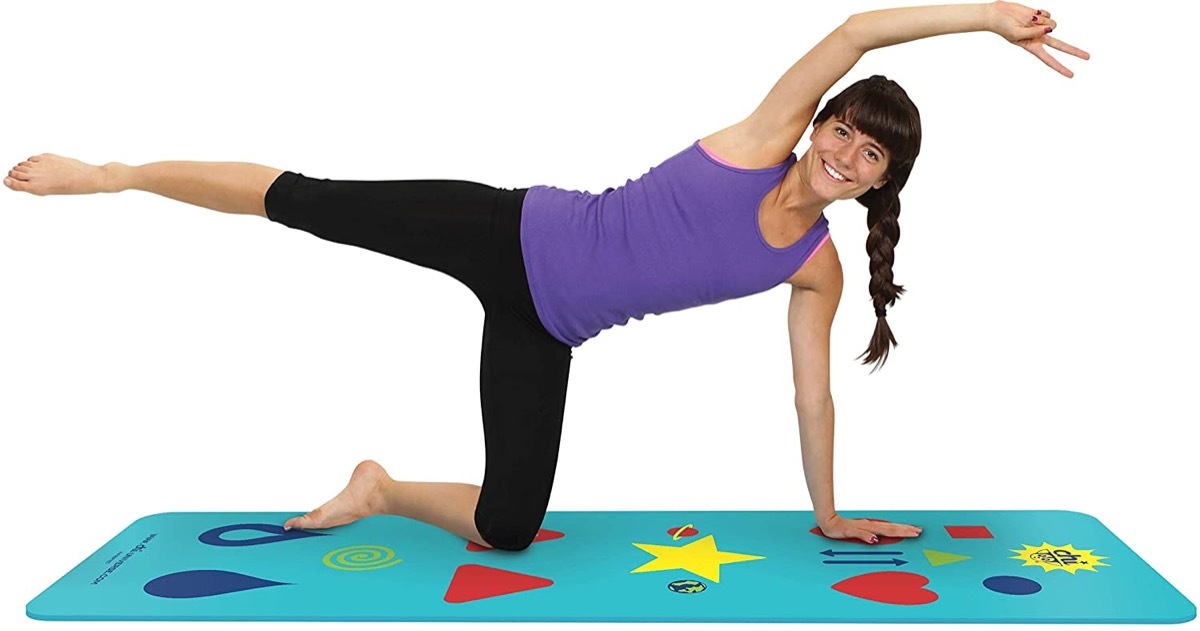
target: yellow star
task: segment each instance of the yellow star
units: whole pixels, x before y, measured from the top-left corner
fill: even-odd
[[[633,545],[657,557],[630,572],[635,573],[680,569],[691,572],[719,584],[719,571],[722,564],[764,559],[766,557],[721,551],[717,550],[713,534],[680,547],[650,544],[633,543]]]

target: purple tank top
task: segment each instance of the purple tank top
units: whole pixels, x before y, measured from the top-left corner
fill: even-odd
[[[651,314],[660,314],[755,294],[782,284],[802,266],[828,237],[828,222],[823,213],[803,237],[787,248],[776,248],[767,243],[758,224],[758,210],[763,199],[781,180],[797,158],[794,152],[782,164],[757,170],[731,166],[708,154],[698,141],[638,178],[596,194],[547,186],[531,186],[524,199],[520,235],[530,290],[537,313],[550,335],[574,348],[608,328]]]

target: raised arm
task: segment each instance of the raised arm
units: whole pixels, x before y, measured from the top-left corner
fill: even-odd
[[[991,3],[926,6],[879,10],[852,15],[791,67],[776,84],[747,121],[760,137],[787,136],[795,147],[803,136],[826,92],[850,70],[867,51],[938,35],[979,31],[992,32],[1025,49],[1055,70],[1069,77],[1073,74],[1046,52],[1045,45],[1084,59],[1089,59],[1088,53],[1055,39],[1047,34],[1057,25],[1048,12],[1013,3],[996,1]]]

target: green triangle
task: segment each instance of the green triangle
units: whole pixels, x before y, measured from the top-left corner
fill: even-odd
[[[933,567],[939,566],[969,559],[972,557],[926,549],[923,552]]]

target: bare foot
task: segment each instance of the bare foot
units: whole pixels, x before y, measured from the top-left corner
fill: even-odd
[[[292,528],[307,529],[324,529],[347,524],[362,518],[382,513],[383,504],[382,484],[390,479],[383,467],[374,461],[367,460],[362,462],[356,467],[346,488],[334,498],[306,515],[290,519],[283,524],[286,531]]]
[[[103,167],[89,164],[73,159],[47,153],[31,157],[13,168],[3,180],[4,185],[13,190],[27,192],[36,195],[87,194],[106,192],[108,187],[108,176]]]

